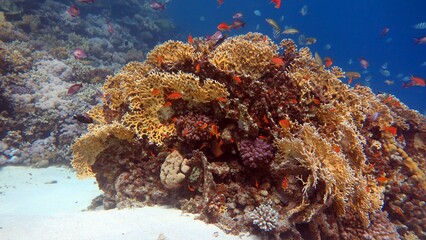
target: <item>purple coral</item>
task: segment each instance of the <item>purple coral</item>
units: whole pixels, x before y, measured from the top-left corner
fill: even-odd
[[[190,113],[190,114],[178,117],[176,123],[176,127],[179,135],[183,138],[187,140],[194,141],[205,141],[209,140],[212,136],[211,131],[211,127],[214,123],[210,118],[202,114],[198,114]]]
[[[272,146],[267,142],[261,139],[253,140],[245,140],[241,141],[240,147],[240,151],[242,159],[244,165],[251,168],[257,168],[261,166],[267,166],[272,160],[274,156]]]

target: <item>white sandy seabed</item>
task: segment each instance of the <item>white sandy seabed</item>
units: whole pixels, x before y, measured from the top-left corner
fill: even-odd
[[[101,194],[94,179],[82,180],[77,180],[74,174],[70,169],[53,167],[42,169],[9,166],[0,168],[0,240],[24,240],[28,239],[35,240],[114,240],[155,240],[159,239],[176,240],[206,240],[213,239],[217,240],[258,239],[254,236],[243,235],[239,236],[228,235],[214,225],[210,225],[198,220],[194,220],[195,215],[183,214],[180,210],[163,207],[149,207],[121,210],[110,210],[82,211],[90,205],[93,198]]]

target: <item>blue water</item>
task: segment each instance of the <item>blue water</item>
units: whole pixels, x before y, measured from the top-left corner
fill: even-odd
[[[280,9],[276,9],[269,0],[225,0],[222,6],[218,7],[217,0],[173,0],[168,5],[165,13],[172,17],[181,33],[179,39],[185,41],[189,33],[193,36],[204,36],[213,34],[216,30],[217,25],[223,22],[231,24],[233,14],[239,11],[243,12],[246,26],[238,30],[232,30],[228,35],[237,35],[255,31],[272,36],[271,27],[266,23],[265,18],[273,18],[283,30],[286,25],[296,28],[307,37],[316,37],[318,42],[309,46],[312,52],[318,52],[321,57],[331,57],[334,65],[342,67],[344,71],[356,71],[362,73],[362,78],[354,81],[353,85],[357,83],[369,86],[376,92],[384,92],[393,94],[410,107],[426,115],[426,88],[418,86],[407,88],[402,88],[403,79],[407,80],[410,75],[426,78],[426,66],[421,66],[426,60],[426,44],[414,45],[414,38],[418,38],[426,35],[426,29],[420,30],[412,28],[415,24],[426,21],[426,1],[418,0],[407,1],[365,0],[352,1],[332,0],[327,1],[311,0],[283,0]],[[366,72],[359,63],[359,58],[367,59],[370,65]],[[299,35],[282,35],[276,40],[277,44],[281,39],[290,37],[297,41]],[[300,10],[305,4],[309,10],[305,17],[301,15]],[[381,37],[381,32],[387,26],[390,30],[387,35]],[[384,70],[390,71],[390,76],[385,76],[380,72]],[[387,85],[384,80],[394,80],[394,85]],[[257,17],[254,13],[258,9],[262,15]],[[328,51],[324,46],[328,44],[332,47]],[[386,63],[387,69],[381,67]],[[280,21],[283,15],[285,20]],[[258,24],[260,29],[255,30]],[[199,18],[204,17],[204,22]],[[349,64],[351,58],[353,63]]]

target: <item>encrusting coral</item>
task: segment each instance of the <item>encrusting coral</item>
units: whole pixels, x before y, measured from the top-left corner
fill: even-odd
[[[372,240],[386,235],[390,240],[406,234],[414,234],[424,238],[426,213],[419,206],[425,202],[424,176],[425,152],[416,149],[424,149],[425,117],[409,109],[392,96],[373,94],[369,88],[360,86],[351,88],[339,80],[345,75],[339,67],[328,69],[316,62],[308,48],[298,49],[292,40],[283,40],[278,47],[266,36],[256,33],[249,34],[227,39],[220,44],[195,38],[192,44],[170,41],[158,46],[150,53],[144,63],[130,62],[116,76],[109,77],[103,88],[105,96],[103,105],[93,108],[89,113],[95,122],[88,133],[77,140],[73,148],[74,153],[73,165],[80,177],[95,174],[100,187],[105,193],[103,203],[106,208],[160,204],[168,204],[189,212],[200,214],[200,218],[234,234],[249,231],[269,237],[303,239],[313,235],[317,239],[349,239],[356,236]],[[403,214],[413,208],[413,219],[400,219],[396,214]],[[276,58],[282,59],[283,65],[271,62]],[[393,197],[394,192],[404,193]]]

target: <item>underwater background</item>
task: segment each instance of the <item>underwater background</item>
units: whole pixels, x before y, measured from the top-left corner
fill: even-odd
[[[93,199],[89,210],[129,208],[156,205],[170,206],[194,214],[207,223],[213,223],[225,232],[236,235],[249,232],[264,238],[325,239],[373,239],[378,235],[390,239],[422,239],[426,237],[426,175],[426,86],[426,22],[424,1],[252,0],[149,0],[42,0],[0,0],[0,173],[4,174],[0,187],[0,200],[8,199],[0,213],[15,214],[9,206],[14,172],[21,175],[20,184],[27,185],[36,179],[46,193],[52,185],[59,191],[69,188],[59,184],[74,175],[96,181],[90,197],[82,196],[78,208]],[[35,172],[24,174],[14,166],[37,168],[59,167],[59,177],[53,180]],[[78,183],[70,183],[75,191],[79,191]]]
[[[304,0],[282,1],[281,8],[276,10],[269,1],[256,0],[250,1],[242,0],[224,1],[223,5],[219,7],[216,1],[198,1],[184,0],[171,2],[167,11],[183,36],[180,40],[186,40],[186,35],[201,36],[214,34],[217,25],[223,22],[231,23],[233,15],[237,12],[242,12],[246,23],[245,27],[228,33],[230,35],[242,34],[248,32],[259,32],[272,36],[272,28],[266,23],[265,18],[274,19],[282,29],[286,26],[298,29],[301,33],[295,35],[280,35],[276,42],[289,37],[297,42],[300,34],[317,39],[316,43],[308,46],[312,52],[318,52],[320,56],[333,58],[333,64],[341,67],[346,71],[357,71],[362,73],[362,77],[357,83],[371,87],[376,92],[387,92],[395,95],[410,107],[425,114],[426,87],[402,88],[403,81],[407,81],[410,75],[425,77],[426,73],[426,45],[416,45],[414,38],[425,37],[426,29],[415,29],[414,25],[426,21],[424,11],[426,3],[420,0],[410,1],[370,1],[366,0],[354,1],[344,1],[334,0],[326,1]],[[359,58],[366,58],[371,66],[365,71],[359,63]],[[382,36],[383,28],[389,28],[389,32]],[[305,6],[307,12],[304,16],[301,11]],[[384,80],[393,80],[392,84],[386,84]],[[254,15],[256,10],[260,12],[260,16]]]

